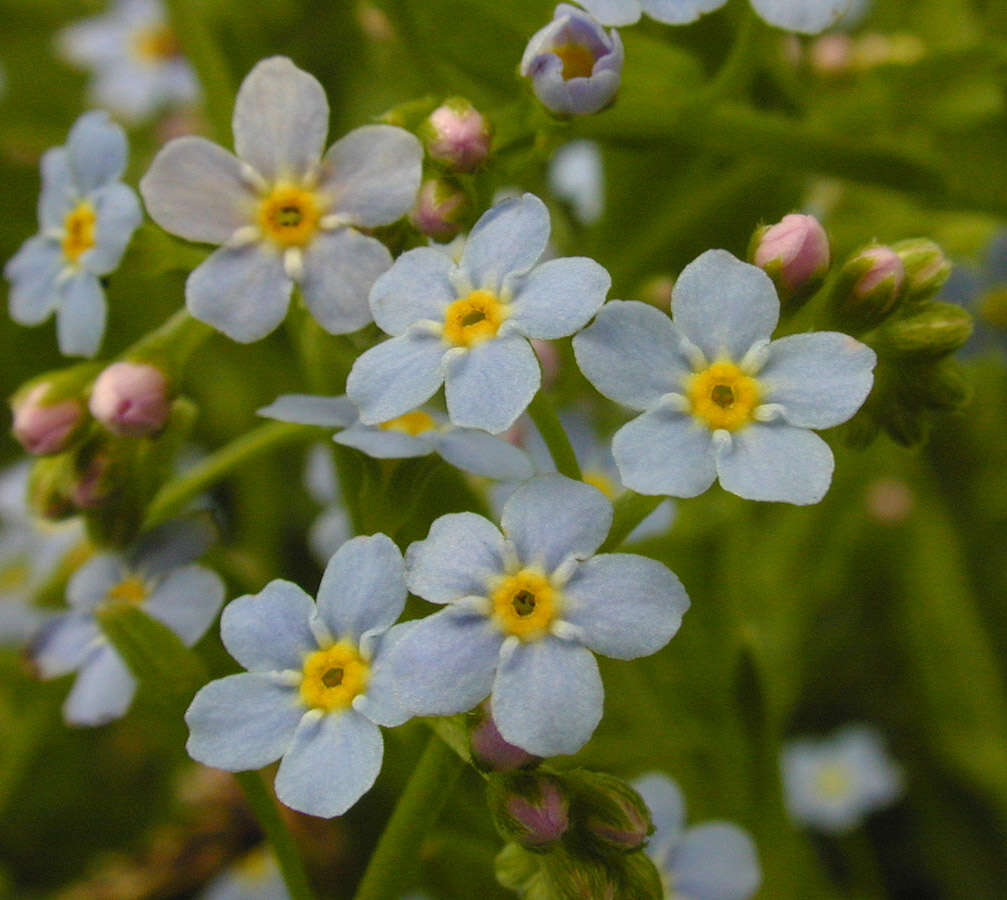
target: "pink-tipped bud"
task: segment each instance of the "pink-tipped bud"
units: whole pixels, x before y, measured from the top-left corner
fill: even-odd
[[[535,756],[516,746],[507,742],[500,734],[491,715],[488,704],[484,704],[479,722],[470,731],[470,748],[474,764],[484,771],[509,772],[532,767],[538,764],[540,757]]]
[[[431,159],[452,171],[466,173],[472,172],[479,168],[488,157],[492,140],[492,127],[485,117],[465,98],[454,97],[447,100],[430,114],[421,127],[419,132]]]
[[[829,241],[824,229],[814,216],[802,214],[788,214],[779,222],[756,232],[751,253],[752,261],[770,275],[776,286],[782,302],[806,298],[821,284],[830,265]]]
[[[846,260],[841,269],[832,294],[833,307],[837,324],[843,329],[855,332],[864,330],[878,324],[889,316],[901,298],[905,277],[903,264],[898,254],[888,246],[874,245],[859,250]]]
[[[450,181],[440,178],[432,178],[424,181],[420,188],[415,205],[408,215],[409,221],[419,232],[439,241],[447,241],[455,237],[461,229],[463,217],[467,208],[467,199],[464,191]]]
[[[528,849],[544,851],[558,842],[569,828],[569,800],[559,780],[552,776],[535,773],[517,773],[491,776],[488,797],[495,824],[502,835]]]
[[[637,791],[619,778],[602,773],[582,770],[569,774],[567,784],[571,794],[575,818],[583,822],[587,833],[602,851],[606,849],[625,852],[630,852],[642,847],[654,829],[648,808]]]
[[[15,437],[30,454],[47,455],[63,451],[71,442],[85,420],[85,411],[81,402],[71,397],[51,403],[45,402],[49,389],[48,384],[38,384],[12,401],[13,419],[12,431]]]
[[[117,362],[107,367],[98,377],[93,386],[90,401],[90,410],[95,417],[114,433],[123,436],[139,437],[159,431],[166,423],[170,415],[171,405],[167,378],[161,370],[151,365],[123,362]]]
[[[864,300],[884,287],[886,294],[896,294],[904,281],[904,267],[898,254],[888,247],[879,246],[866,249],[861,255],[861,260],[870,260],[872,264],[853,286],[854,295],[859,299]]]

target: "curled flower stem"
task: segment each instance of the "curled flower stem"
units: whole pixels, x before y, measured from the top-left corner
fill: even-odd
[[[599,553],[610,552],[622,544],[631,532],[666,498],[661,496],[642,495],[627,489],[614,503],[614,519],[607,538],[600,549]]]
[[[295,842],[278,809],[276,803],[258,771],[236,772],[235,777],[243,791],[246,799],[270,842],[291,900],[312,900],[315,896],[311,888]]]
[[[550,400],[543,392],[539,391],[529,405],[528,412],[538,429],[549,451],[558,472],[570,478],[582,481],[582,474],[572,446]]]
[[[420,849],[446,800],[451,787],[464,768],[464,763],[438,735],[432,734],[423,753],[414,770],[377,845],[353,900],[396,900],[408,884],[407,880]]]

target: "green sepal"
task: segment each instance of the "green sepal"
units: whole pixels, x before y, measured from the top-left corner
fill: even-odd
[[[882,355],[893,356],[909,359],[935,359],[948,355],[962,346],[972,334],[973,326],[972,316],[963,308],[953,304],[940,302],[925,302],[914,305],[912,315],[891,320],[878,330],[877,336],[872,342]]]

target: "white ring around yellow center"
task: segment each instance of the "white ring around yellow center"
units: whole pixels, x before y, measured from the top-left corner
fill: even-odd
[[[685,380],[685,388],[691,414],[713,430],[722,429],[733,431],[748,425],[754,419],[754,412],[761,400],[762,389],[758,381],[745,373],[733,362],[721,361],[714,363],[704,370],[694,373]]]
[[[499,629],[509,635],[513,635],[524,641],[538,640],[547,634],[551,625],[558,615],[562,605],[562,594],[551,583],[543,571],[537,568],[525,568],[511,575],[502,577],[494,586],[490,598],[492,605],[492,619]]]
[[[495,337],[500,327],[509,315],[509,307],[490,291],[479,289],[451,303],[445,311],[443,337],[445,341],[456,346],[469,347]]]
[[[359,653],[356,647],[348,641],[340,641],[327,647],[308,654],[304,659],[299,694],[302,704],[308,708],[331,712],[349,707],[355,697],[365,691],[370,673],[369,664]]]
[[[257,213],[257,223],[264,236],[280,248],[303,247],[313,239],[318,229],[323,210],[320,200],[316,193],[286,182],[279,182],[259,202]]]
[[[848,794],[852,786],[852,782],[848,768],[840,763],[830,763],[822,766],[815,778],[815,786],[820,796],[828,800],[840,800]]]

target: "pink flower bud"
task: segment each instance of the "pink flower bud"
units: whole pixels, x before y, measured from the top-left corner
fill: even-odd
[[[45,384],[38,384],[13,402],[13,434],[28,452],[37,455],[46,455],[60,452],[66,448],[84,419],[85,413],[82,405],[78,400],[70,398],[48,404],[44,402],[49,386]]]
[[[828,237],[822,226],[813,216],[801,214],[788,214],[779,222],[761,231],[757,236],[753,256],[753,262],[771,276],[784,300],[797,295],[807,295],[820,284],[830,264],[830,255]]]
[[[150,434],[159,430],[164,426],[170,415],[170,401],[167,379],[162,371],[150,365],[125,362],[117,362],[107,367],[98,377],[93,386],[90,401],[90,409],[95,418],[102,422],[109,430],[119,435],[137,437]]]
[[[420,130],[429,156],[435,161],[454,171],[468,173],[475,171],[488,157],[492,139],[492,128],[484,116],[464,98],[451,98],[432,112]]]
[[[860,260],[870,260],[871,267],[857,280],[853,287],[853,295],[859,299],[865,299],[880,289],[896,297],[904,281],[904,266],[898,254],[886,245],[866,248],[860,255]]]
[[[481,720],[470,732],[470,747],[474,763],[484,771],[509,772],[536,765],[540,758],[528,753],[522,749],[505,741],[499,732],[492,717],[487,703]]]
[[[467,205],[466,196],[460,188],[445,179],[432,178],[423,182],[418,193],[416,204],[408,215],[410,221],[417,230],[426,235],[440,241],[449,240],[457,235],[461,228],[461,220]]]
[[[557,783],[549,779],[540,779],[537,783],[537,797],[534,791],[530,791],[527,796],[516,793],[506,799],[504,809],[512,824],[511,832],[508,836],[527,848],[544,848],[557,842],[569,828],[569,802]]]

